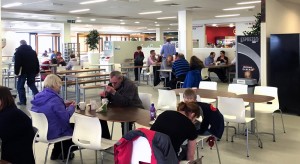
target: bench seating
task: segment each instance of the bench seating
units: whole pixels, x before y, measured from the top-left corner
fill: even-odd
[[[85,90],[88,89],[94,89],[103,88],[107,85],[105,84],[98,84],[96,85],[90,85],[84,86],[80,86],[80,90],[84,91],[83,92],[83,100],[85,103]]]

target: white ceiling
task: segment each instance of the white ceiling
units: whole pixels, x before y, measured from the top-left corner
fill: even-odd
[[[79,19],[83,22],[72,24],[72,31],[87,31],[94,28],[104,31],[112,30],[116,33],[128,33],[146,31],[152,31],[157,27],[156,24],[158,24],[166,30],[177,30],[177,18],[168,20],[157,20],[158,17],[164,17],[177,16],[178,11],[183,10],[192,10],[193,21],[208,20],[215,19],[215,15],[232,14],[240,14],[239,18],[250,17],[261,11],[260,10],[260,4],[254,4],[256,8],[248,10],[224,11],[221,9],[242,6],[235,3],[245,1],[247,0],[172,0],[165,2],[156,3],[151,0],[109,0],[106,2],[97,3],[86,5],[81,5],[78,3],[86,0],[2,0],[1,4],[3,5],[14,2],[22,2],[24,5],[10,8],[1,8],[1,15],[4,29],[16,30],[20,30],[20,26],[25,31],[29,30],[40,31],[50,31],[51,28],[54,32],[62,28],[62,23],[65,23],[68,19],[75,20]],[[69,13],[69,10],[84,9],[89,7],[90,11],[73,14]],[[163,13],[147,15],[139,15],[138,12],[157,11],[158,9]],[[190,9],[190,7],[201,7],[198,9]],[[126,25],[120,25],[121,19]],[[179,5],[167,5],[173,3]],[[140,22],[139,24],[133,23],[137,21]],[[96,21],[92,21],[89,19],[96,19]],[[300,0],[288,0],[291,1],[300,1]],[[169,24],[176,24],[172,26]]]

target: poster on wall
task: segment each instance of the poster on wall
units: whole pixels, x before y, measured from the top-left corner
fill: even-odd
[[[260,74],[261,70],[260,65],[261,65],[260,48],[260,37],[258,36],[237,36],[237,72],[238,78],[247,78],[256,79],[259,84],[260,82]]]

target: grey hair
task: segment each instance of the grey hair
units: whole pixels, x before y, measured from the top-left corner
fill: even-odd
[[[61,80],[57,75],[53,74],[48,74],[50,75],[47,75],[44,81],[44,87],[47,88],[51,88],[53,89],[55,87],[60,87],[62,86],[62,82]]]
[[[25,40],[21,40],[20,43],[22,45],[27,45],[27,42]]]
[[[184,54],[180,53],[178,54],[178,58],[182,59],[186,59],[185,58]]]
[[[121,72],[119,71],[112,71],[110,74],[111,79],[113,77],[122,78],[123,76]]]

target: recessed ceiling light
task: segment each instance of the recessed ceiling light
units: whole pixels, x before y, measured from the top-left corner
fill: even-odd
[[[90,19],[90,21],[96,21],[96,19]]]
[[[143,15],[152,14],[162,13],[162,11],[152,11],[148,12],[143,12],[137,14]]]
[[[89,11],[91,9],[80,9],[78,10],[74,10],[68,12],[70,13],[76,13],[80,12]]]
[[[243,2],[237,3],[237,5],[241,5],[250,4],[261,3],[261,1],[246,1],[248,2]]]
[[[236,25],[232,24],[229,24],[229,27],[234,27]]]
[[[90,4],[95,3],[104,2],[108,0],[93,0],[91,1],[86,1],[78,3],[83,5],[86,4]]]
[[[212,26],[217,27],[217,24],[212,24]]]
[[[125,20],[120,20],[121,22]]]
[[[81,17],[76,17],[78,19]]]
[[[120,24],[125,24],[125,22],[121,22]]]
[[[177,26],[179,24],[177,23],[172,23],[168,25],[172,26]]]
[[[82,22],[82,20],[76,20],[76,22]]]
[[[146,29],[149,30],[157,30],[155,29]]]
[[[169,1],[171,0],[155,0],[152,2],[164,2]]]
[[[159,22],[154,22],[156,24]]]
[[[154,25],[157,26],[161,26],[158,24]]]
[[[228,15],[218,15],[214,17],[230,17],[239,16],[241,14],[230,14]]]
[[[4,8],[8,8],[22,5],[24,3],[16,2],[14,3],[7,4],[2,6]]]
[[[164,19],[173,19],[178,17],[175,16],[171,17],[160,17],[156,19],[161,19],[159,20]]]
[[[255,8],[255,6],[247,6],[243,7],[239,7],[231,8],[222,9],[225,11],[235,10],[239,10],[248,9]]]
[[[137,21],[133,23],[140,24],[138,23],[141,23]]]

